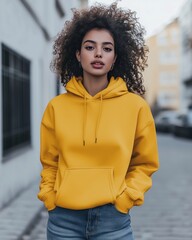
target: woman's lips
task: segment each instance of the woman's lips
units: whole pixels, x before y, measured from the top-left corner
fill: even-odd
[[[94,67],[93,68],[99,69],[103,68],[104,64],[103,62],[99,61],[95,61],[90,64]]]

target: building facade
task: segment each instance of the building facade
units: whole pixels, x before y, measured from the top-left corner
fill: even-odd
[[[181,109],[188,109],[190,105],[192,110],[192,0],[187,0],[185,4],[181,10],[179,17],[179,21],[181,26],[181,71],[180,75],[181,79]]]
[[[84,0],[72,0],[68,1],[62,0],[32,0],[17,0],[13,1],[1,0],[0,3],[0,88],[1,95],[0,102],[0,110],[1,114],[0,121],[0,147],[0,209],[18,194],[39,178],[40,171],[41,167],[39,159],[39,137],[40,123],[44,109],[50,99],[58,93],[58,86],[56,76],[50,71],[49,67],[52,56],[52,45],[54,39],[63,26],[65,21],[72,16],[71,8],[79,8],[88,6],[88,1]]]
[[[147,40],[147,44],[149,48],[149,55],[148,64],[149,66],[146,70],[144,74],[146,81],[146,87],[147,91],[146,98],[151,106],[154,106],[160,110],[170,109],[171,110],[178,110],[180,107],[180,27],[177,18],[167,25],[159,32],[148,39]]]

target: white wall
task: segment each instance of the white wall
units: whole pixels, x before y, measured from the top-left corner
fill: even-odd
[[[71,13],[70,9],[73,7],[79,7],[79,0],[66,1],[62,0],[61,2],[65,9],[66,16],[62,20],[56,10],[54,0],[40,0],[27,1],[35,11],[43,26],[45,26],[51,38],[50,42],[46,40],[41,30],[27,10],[19,0],[15,1],[0,0],[0,44],[3,43],[29,60],[31,61],[31,65],[31,119],[32,146],[25,148],[13,153],[9,160],[3,163],[2,164],[2,126],[0,129],[0,208],[15,196],[16,194],[29,185],[35,180],[39,178],[41,167],[39,159],[39,131],[41,118],[45,107],[50,99],[56,95],[56,88],[55,75],[50,71],[49,66],[52,56],[52,48],[53,40],[58,31],[60,31],[66,19],[71,17]],[[0,92],[2,92],[2,84],[1,73],[0,75]],[[0,99],[0,111],[2,114],[2,96]],[[1,127],[2,125],[2,118],[1,116],[0,121]],[[1,59],[0,61],[0,72],[1,72]]]
[[[1,24],[0,29],[0,42],[5,44],[12,49],[27,58],[31,63],[31,120],[32,146],[19,151],[12,155],[7,162],[0,164],[0,207],[13,198],[15,194],[28,185],[36,178],[37,178],[39,165],[38,161],[39,141],[39,124],[41,116],[41,109],[40,107],[42,103],[41,97],[40,80],[40,71],[37,64],[38,60],[42,58],[43,54],[43,46],[45,42],[43,35],[31,17],[23,6],[19,1],[11,1],[1,0],[0,7],[0,20]],[[2,113],[2,105],[1,103],[0,110]],[[2,131],[0,134],[2,137]]]

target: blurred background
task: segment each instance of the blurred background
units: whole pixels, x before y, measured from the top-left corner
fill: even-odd
[[[0,126],[0,240],[41,240],[46,239],[45,231],[47,218],[47,213],[42,204],[37,198],[41,167],[39,159],[39,137],[40,123],[43,112],[49,100],[64,91],[57,77],[50,71],[49,67],[52,56],[52,45],[57,34],[62,28],[65,21],[72,17],[71,8],[83,8],[98,2],[108,5],[114,1],[108,0],[97,1],[89,0],[0,0],[0,90],[1,94],[0,101],[0,109],[1,113]],[[123,0],[118,3],[121,8],[130,9],[136,12],[141,24],[146,30],[146,43],[149,47],[148,68],[144,71],[145,86],[147,91],[145,97],[151,108],[156,124],[159,148],[160,162],[160,170],[155,174],[153,187],[146,195],[145,204],[141,207],[131,210],[133,228],[136,240],[192,240],[192,220],[191,216],[192,208],[191,200],[192,196],[192,177],[191,173],[192,167],[192,0]]]

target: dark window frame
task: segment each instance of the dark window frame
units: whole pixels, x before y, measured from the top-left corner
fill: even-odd
[[[3,147],[2,145],[3,162],[5,162],[9,159],[8,156],[12,156],[15,152],[20,151],[25,146],[31,146],[31,130],[30,101],[30,72],[31,62],[20,54],[13,50],[9,47],[3,43],[1,45],[2,71],[1,69],[2,79],[2,141]]]

